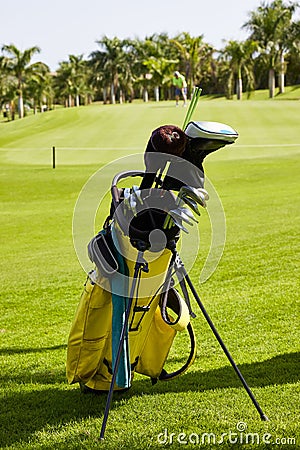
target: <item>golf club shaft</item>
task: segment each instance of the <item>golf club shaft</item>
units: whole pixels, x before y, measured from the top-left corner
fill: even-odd
[[[189,121],[193,111],[194,111],[194,104],[196,100],[195,93],[195,91],[192,97],[191,102],[188,109],[187,113],[184,120],[182,129],[185,130],[186,127]]]
[[[203,304],[194,287],[191,280],[184,267],[181,262],[180,270],[188,285],[195,299],[203,314],[211,329],[223,350],[230,363],[235,371],[240,380],[258,412],[262,420],[267,421],[269,420],[262,410],[253,393],[247,383],[233,359],[215,327]]]
[[[165,220],[163,227],[165,229],[170,229],[172,226],[172,217],[168,214]],[[176,199],[175,204],[177,206],[179,206],[181,201],[180,192],[180,190]]]
[[[196,100],[197,102],[197,90],[198,88],[196,87],[193,93],[189,107],[187,111],[183,125],[183,130],[184,130],[186,126],[189,121],[193,111],[194,111],[195,105]]]
[[[107,398],[105,410],[101,430],[100,435],[100,439],[103,441],[107,422],[113,394],[115,384],[120,361],[120,359],[127,330],[128,326],[130,312],[136,287],[138,275],[140,268],[143,264],[139,261],[141,261],[143,252],[139,252],[135,266],[134,274],[129,298],[124,320],[123,326],[121,332],[117,353],[115,363],[113,370],[112,381],[111,379],[110,387]]]
[[[202,91],[202,89],[198,87],[196,87],[193,94],[191,101],[183,124],[183,130],[185,129],[192,116],[197,104]]]

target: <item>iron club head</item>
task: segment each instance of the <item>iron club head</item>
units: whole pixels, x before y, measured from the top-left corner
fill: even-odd
[[[179,217],[179,216],[175,214],[171,214],[172,211],[170,211],[169,214],[171,218],[169,225],[172,223],[172,220],[176,226],[180,229],[187,233],[188,235],[189,231],[183,226],[182,221]]]
[[[206,203],[205,196],[203,192],[191,186],[182,186],[179,192],[179,197],[189,197],[191,198],[199,204],[204,207],[206,207]]]
[[[181,206],[180,205],[177,209],[184,214],[190,219],[197,223],[198,223],[198,221],[194,216],[192,212],[187,208],[185,208]]]
[[[192,199],[188,197],[182,197],[182,201],[189,206],[192,211],[193,211],[199,216],[201,215],[196,202]]]
[[[169,211],[169,215],[173,218],[175,217],[176,218],[192,226],[193,226],[193,224],[189,219],[189,217],[179,208],[172,210]]]

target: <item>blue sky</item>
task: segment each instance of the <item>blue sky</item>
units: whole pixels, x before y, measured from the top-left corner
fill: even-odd
[[[248,34],[240,28],[248,17],[248,12],[255,9],[261,4],[261,0],[188,0],[151,0],[147,2],[140,0],[40,0],[0,0],[1,7],[0,20],[0,45],[13,43],[21,50],[36,45],[41,48],[41,52],[36,59],[41,60],[50,66],[52,70],[56,69],[60,61],[67,60],[69,54],[82,54],[86,57],[93,51],[98,48],[95,41],[100,39],[104,35],[111,37],[138,37],[143,38],[157,32],[167,32],[171,36],[183,31],[188,31],[193,36],[204,34],[204,40],[218,48],[223,47],[223,39],[244,39]]]

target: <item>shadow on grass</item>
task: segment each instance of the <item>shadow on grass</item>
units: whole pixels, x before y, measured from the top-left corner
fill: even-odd
[[[247,383],[251,387],[261,387],[273,385],[281,385],[298,382],[300,379],[299,364],[300,366],[300,353],[295,352],[279,355],[264,361],[248,364],[242,364],[238,366]],[[169,382],[161,382],[154,386],[155,391],[165,392],[204,391],[217,389],[236,388],[242,387],[241,382],[232,367],[229,365],[216,369],[202,372],[200,371],[188,372],[182,376]],[[138,381],[133,382],[134,390],[143,390],[145,380]],[[139,389],[139,383],[142,385]]]
[[[64,426],[71,422],[79,421],[85,418],[97,418],[102,419],[106,401],[106,395],[82,395],[79,389],[69,389],[62,383],[60,387],[55,388],[45,385],[45,380],[40,373],[40,385],[36,383],[36,389],[28,391],[24,383],[24,392],[12,392],[10,388],[0,401],[0,420],[1,424],[0,441],[3,448],[18,442],[27,442],[32,439],[32,435],[46,428],[50,429]],[[124,394],[114,393],[112,408],[122,407],[122,401],[135,396],[156,395],[168,393],[177,393],[190,391],[195,392],[204,392],[208,390],[232,388],[243,388],[231,366],[226,366],[221,368],[204,372],[199,371],[189,372],[179,378],[169,382],[160,382],[153,386],[147,379],[137,379],[133,381],[132,388]],[[290,353],[280,355],[258,363],[244,364],[238,366],[250,387],[260,387],[274,385],[282,385],[299,381],[300,377],[299,369],[300,353]],[[13,376],[10,380],[22,383],[22,380],[15,380]]]
[[[42,353],[46,351],[59,350],[68,348],[66,344],[61,344],[63,345],[59,345],[48,347],[28,348],[6,348],[0,349],[0,355],[10,355],[19,354],[38,353]]]

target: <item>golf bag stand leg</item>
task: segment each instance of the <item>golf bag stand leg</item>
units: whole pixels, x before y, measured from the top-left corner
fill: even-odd
[[[131,288],[127,306],[125,313],[124,322],[121,331],[116,357],[115,363],[113,369],[112,379],[110,384],[110,388],[108,393],[104,415],[100,435],[100,439],[103,440],[112,399],[115,384],[119,366],[122,351],[124,342],[126,336],[128,325],[130,312],[137,283],[139,272],[146,265],[145,261],[143,257],[144,250],[139,250],[137,258],[135,265]]]
[[[220,345],[233,368],[243,385],[260,416],[261,420],[265,421],[269,420],[262,410],[254,395],[233,359],[214,325],[203,304],[195,289],[191,280],[185,269],[184,265],[181,260],[176,250],[176,247],[172,247],[172,251],[175,257],[175,269],[179,276],[185,279],[194,297],[204,316]]]

